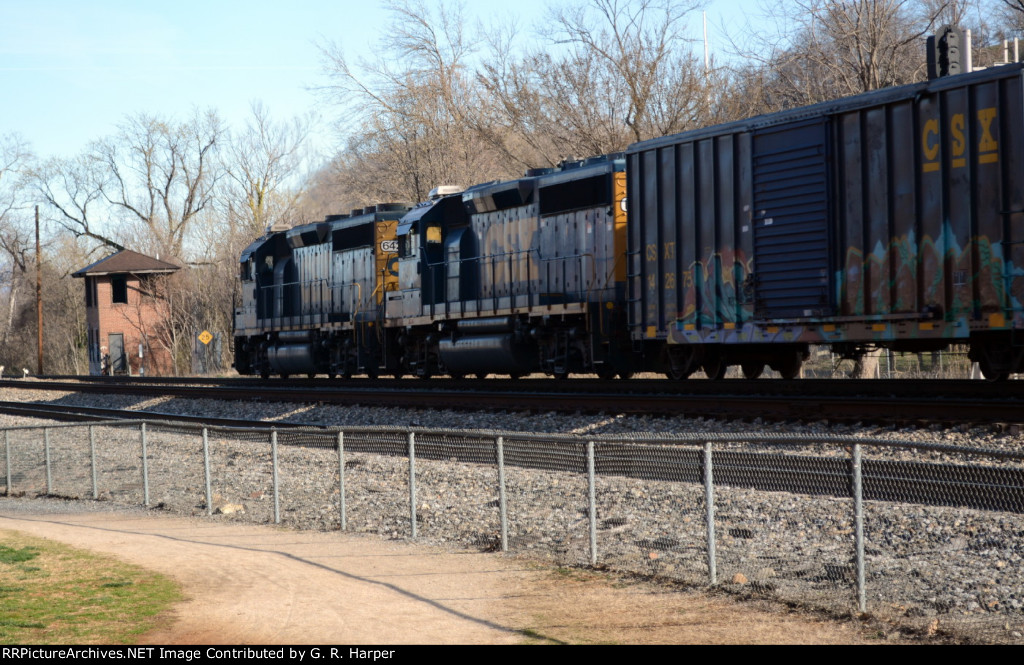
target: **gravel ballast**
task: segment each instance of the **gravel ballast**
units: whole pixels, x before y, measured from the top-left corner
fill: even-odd
[[[986,642],[1024,643],[1024,518],[1016,513],[872,501],[865,502],[867,612],[900,628]],[[840,614],[857,612],[853,504],[851,499],[715,486],[716,567],[719,585],[735,593],[768,596]],[[339,427],[409,427],[573,434],[590,436],[765,431],[874,437],[1010,452],[1024,451],[1024,437],[990,428],[947,430],[891,430],[819,423],[797,425],[595,415],[442,412],[375,408],[131,398],[1,389],[0,400],[43,401],[207,416],[287,421]],[[705,490],[701,484],[598,476],[596,483],[598,565],[690,584],[709,583]],[[574,566],[591,561],[587,475],[506,466],[509,551]],[[460,548],[501,549],[497,468],[493,465],[463,462],[455,446],[450,460],[416,460],[416,537]],[[373,452],[347,451],[345,481],[347,529],[398,538],[411,536],[409,461],[402,452],[402,438],[383,434]],[[214,432],[209,439],[212,504],[223,520],[274,521],[274,474],[266,434],[237,436]],[[338,529],[340,523],[337,451],[313,445],[278,446],[277,501],[282,523],[301,529]],[[148,439],[150,505],[183,514],[207,513],[201,437],[152,427]],[[99,498],[118,504],[138,505],[143,497],[138,429],[101,428],[96,431]],[[92,499],[88,437],[82,428],[50,430],[53,495]],[[11,491],[31,495],[47,491],[40,434],[11,431]],[[867,448],[864,457],[964,465],[1021,466],[1020,461],[911,449]],[[774,446],[769,452],[849,459],[844,446],[817,444],[813,446]],[[0,415],[0,428],[44,424],[29,419]],[[757,449],[749,444],[733,443],[722,449]]]

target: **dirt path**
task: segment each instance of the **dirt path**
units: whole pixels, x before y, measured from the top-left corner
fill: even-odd
[[[15,510],[11,500],[0,499],[0,528],[16,530],[117,557],[170,576],[182,584],[189,600],[178,606],[169,625],[145,636],[144,644],[502,644],[540,642],[605,643],[853,643],[867,642],[859,625],[822,622],[797,615],[770,613],[724,599],[636,584],[622,585],[586,571],[556,571],[495,554],[441,552],[427,547],[354,534],[303,532],[268,527],[129,512],[32,513]]]

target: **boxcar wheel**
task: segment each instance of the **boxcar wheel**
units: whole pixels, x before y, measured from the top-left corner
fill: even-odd
[[[765,367],[765,363],[750,362],[741,364],[742,371],[745,378],[751,380],[759,378],[763,373]]]
[[[795,379],[800,377],[803,361],[803,355],[797,351],[781,356],[777,362],[772,364],[772,368],[779,372],[783,379]]]
[[[720,380],[724,378],[727,370],[727,366],[720,356],[711,353],[710,357],[705,358],[701,366],[708,379],[713,380]]]
[[[700,366],[697,362],[696,355],[691,348],[669,347],[665,352],[667,356],[665,374],[667,378],[678,381],[687,379]]]
[[[989,382],[1000,382],[1009,379],[1009,371],[996,370],[991,359],[986,352],[979,359],[979,368],[984,379]]]

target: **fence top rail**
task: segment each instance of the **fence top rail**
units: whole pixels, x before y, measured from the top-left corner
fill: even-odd
[[[259,435],[267,437],[276,429],[280,434],[330,436],[335,438],[339,432],[345,435],[381,435],[406,437],[411,433],[419,437],[445,437],[462,440],[494,440],[500,437],[507,441],[528,441],[582,446],[591,441],[598,445],[619,445],[633,447],[702,446],[708,443],[717,444],[742,443],[772,446],[795,445],[828,445],[843,447],[858,445],[875,448],[895,448],[954,454],[963,456],[974,455],[1000,459],[1024,461],[1024,453],[983,448],[966,447],[931,441],[910,441],[884,438],[834,434],[788,433],[757,431],[741,433],[706,432],[610,435],[542,433],[387,426],[331,427],[230,427],[219,425],[207,425],[207,430]],[[132,421],[118,420],[81,423],[0,427],[2,431],[98,426],[113,427],[136,427],[144,421],[148,427],[201,431],[205,425],[161,420],[141,419]]]
[[[151,422],[149,421],[116,419],[109,420],[67,423],[59,423],[55,422],[51,424],[41,425],[32,425],[0,426],[0,432],[51,429],[65,429],[74,428],[101,427],[137,428],[141,422]]]

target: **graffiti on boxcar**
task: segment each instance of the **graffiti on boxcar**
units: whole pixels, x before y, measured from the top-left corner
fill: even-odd
[[[918,313],[944,317],[947,322],[962,314],[1003,311],[1008,305],[1008,282],[1014,269],[1006,264],[1001,243],[986,236],[978,236],[961,247],[947,223],[944,234],[937,239],[925,234],[918,243],[913,233],[894,238],[886,245],[879,242],[866,257],[858,247],[847,248],[843,269],[837,273],[836,293],[844,315],[868,315],[882,313]],[[920,284],[920,293],[914,286]]]

